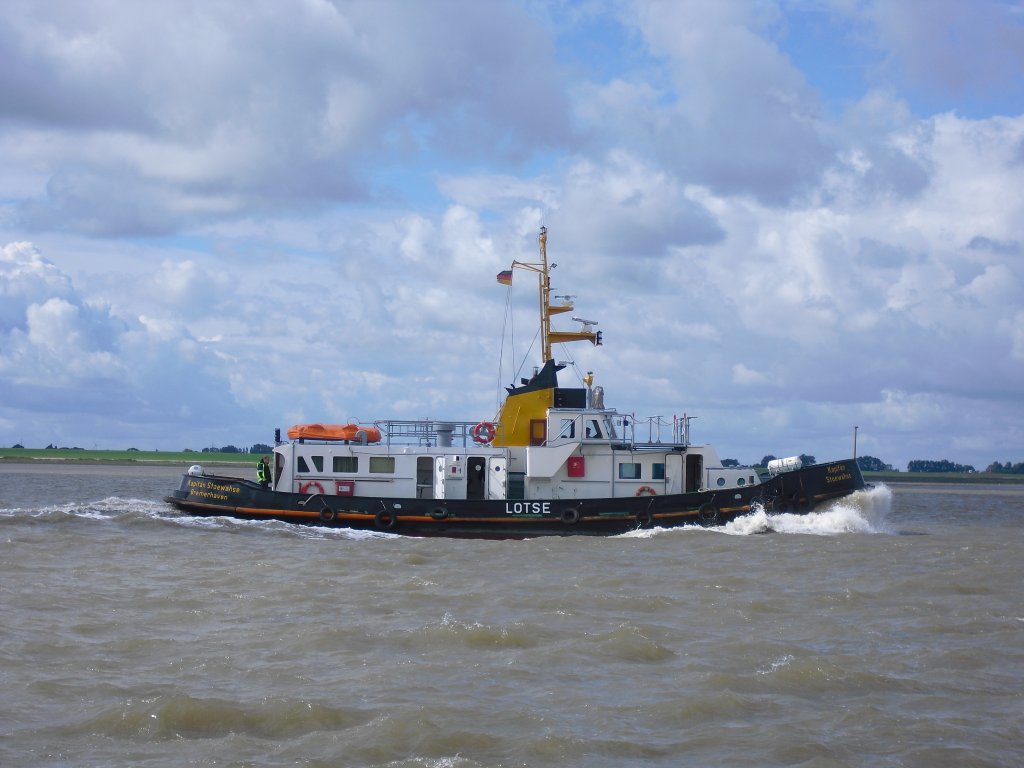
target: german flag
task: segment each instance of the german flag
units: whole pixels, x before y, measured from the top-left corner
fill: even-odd
[[[497,273],[497,282],[506,285],[512,285],[512,278],[513,274],[511,269],[507,270]]]

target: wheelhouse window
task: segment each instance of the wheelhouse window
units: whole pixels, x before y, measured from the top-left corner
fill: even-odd
[[[575,419],[571,419],[563,418],[560,425],[559,438],[566,439],[571,439],[575,437]]]
[[[297,473],[310,473],[314,470],[310,469],[305,456],[299,455],[297,458]],[[323,473],[323,469],[324,465],[323,456],[310,456],[309,458],[312,462],[316,472]]]
[[[369,469],[370,473],[394,474],[395,469],[395,458],[390,456],[370,456]]]
[[[358,471],[358,457],[354,456],[333,456],[333,471],[336,473],[354,473]]]
[[[587,439],[601,439],[603,436],[600,425],[597,419],[589,419],[587,423],[585,435]]]
[[[618,475],[619,479],[626,479],[637,480],[641,479],[641,464],[639,463],[621,462],[618,466]]]

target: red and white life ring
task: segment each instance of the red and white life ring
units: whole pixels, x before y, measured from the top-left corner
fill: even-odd
[[[656,491],[652,487],[644,485],[638,488],[635,493],[635,496],[656,496]]]
[[[472,437],[475,442],[481,444],[488,444],[492,442],[496,434],[496,428],[494,424],[490,422],[480,422],[474,426],[471,432]]]
[[[324,489],[322,485],[319,481],[314,481],[307,482],[300,487],[300,493],[304,494],[308,492],[312,488],[316,488],[318,493],[322,495],[325,493]]]

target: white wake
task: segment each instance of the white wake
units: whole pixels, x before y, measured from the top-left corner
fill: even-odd
[[[891,511],[892,491],[881,483],[872,487],[830,502],[807,514],[769,514],[759,507],[753,512],[715,529],[730,535],[747,535],[771,532],[796,534],[833,535],[848,533],[891,533],[887,520]]]

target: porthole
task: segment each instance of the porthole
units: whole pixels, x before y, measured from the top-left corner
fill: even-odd
[[[726,481],[724,477],[719,477],[717,481],[717,485],[720,487],[724,486],[726,483]]]

